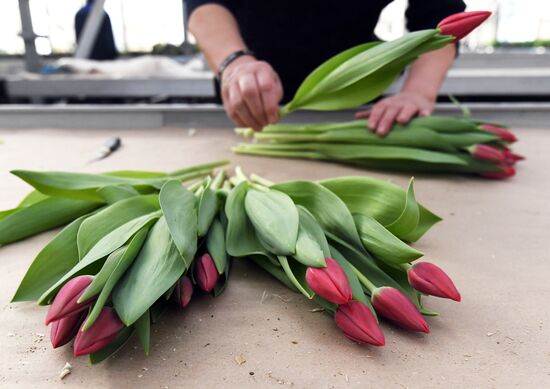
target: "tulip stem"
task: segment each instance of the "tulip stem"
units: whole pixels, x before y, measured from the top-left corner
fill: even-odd
[[[268,187],[269,187],[275,184],[274,183],[262,177],[255,174],[251,174],[250,179],[255,183]]]
[[[198,181],[197,181],[188,187],[188,190],[194,193],[202,186],[203,182],[202,180]]]
[[[210,187],[214,190],[220,189],[224,181],[226,176],[226,172],[225,169],[221,169],[214,178],[211,183]]]
[[[372,293],[377,287],[364,275],[354,266],[350,263],[349,264],[356,275],[360,282]]]

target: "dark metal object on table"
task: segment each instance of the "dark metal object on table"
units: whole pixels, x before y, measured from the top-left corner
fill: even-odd
[[[121,139],[118,137],[112,137],[107,140],[104,144],[98,151],[96,155],[90,160],[87,162],[90,163],[95,162],[103,159],[107,157],[120,148],[121,144]]]

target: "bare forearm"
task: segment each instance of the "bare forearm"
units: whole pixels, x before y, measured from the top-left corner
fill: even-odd
[[[272,67],[268,63],[261,61],[250,55],[243,55],[233,60],[222,70],[221,83],[221,96],[225,110],[230,118],[240,127],[251,127],[258,130],[270,123],[275,123],[278,119],[278,105],[283,95],[282,86],[278,76]],[[248,48],[241,36],[237,22],[231,12],[222,6],[214,4],[207,4],[197,8],[191,15],[189,21],[189,30],[195,37],[210,67],[217,74],[221,64],[231,53]]]
[[[229,10],[222,6],[215,4],[206,4],[196,9],[191,15],[189,21],[189,30],[196,38],[199,46],[212,70],[216,73],[220,65],[227,56],[236,51],[247,48],[240,34],[238,25],[234,17]]]
[[[439,90],[448,70],[452,66],[456,52],[456,48],[453,43],[443,48],[423,55],[415,61],[411,67],[407,78],[401,92],[411,92],[420,94],[431,100],[435,101]]]

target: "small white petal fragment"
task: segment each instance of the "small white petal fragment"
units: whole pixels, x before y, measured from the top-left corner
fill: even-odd
[[[238,355],[234,357],[235,361],[238,365],[244,365],[242,364],[246,363],[246,358],[241,354]]]
[[[70,363],[68,362],[66,362],[66,363],[61,371],[59,375],[59,379],[62,380],[68,375],[72,372],[72,367]]]

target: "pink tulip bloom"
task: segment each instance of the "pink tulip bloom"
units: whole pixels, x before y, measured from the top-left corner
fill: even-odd
[[[50,338],[53,348],[57,348],[62,346],[70,342],[74,338],[78,331],[86,315],[83,311],[69,316],[66,316],[58,320],[53,322],[51,327],[50,334]]]
[[[453,282],[447,274],[440,267],[428,262],[420,262],[413,265],[408,271],[408,278],[410,283],[413,288],[422,293],[428,295],[451,299],[455,301],[460,301],[461,297]]]
[[[87,330],[83,331],[81,326],[74,343],[74,356],[80,356],[96,352],[102,349],[113,341],[124,326],[114,309],[106,306],[101,312],[95,321]]]
[[[62,318],[79,312],[89,307],[95,298],[90,299],[82,303],[78,303],[78,300],[92,281],[93,277],[89,275],[82,275],[74,278],[67,282],[58,292],[46,316],[45,323],[47,325]]]
[[[339,306],[335,315],[335,321],[337,325],[344,333],[346,337],[356,342],[370,344],[376,346],[383,346],[385,343],[385,337],[374,315],[368,307],[364,303],[357,301],[350,301],[347,303]]]
[[[392,287],[382,287],[374,290],[372,294],[372,303],[377,313],[380,315],[402,327],[413,331],[420,332],[429,333],[429,326],[421,314],[411,300],[400,291]]]
[[[352,296],[352,290],[345,272],[335,260],[331,258],[326,258],[326,267],[322,268],[309,267],[306,272],[306,280],[311,289],[318,295],[326,300],[335,304],[345,304],[351,300]]]
[[[205,253],[197,261],[194,274],[196,283],[200,288],[206,292],[211,292],[217,283],[219,279],[219,274],[212,258],[209,254]]]
[[[473,12],[462,12],[451,15],[445,18],[439,23],[438,27],[442,35],[451,35],[455,37],[455,42],[466,36],[488,18],[491,14],[491,12],[485,11],[475,11]]]
[[[189,303],[191,299],[193,292],[193,286],[191,280],[188,276],[182,276],[177,282],[173,294],[173,298],[176,302],[181,308],[185,308]]]

